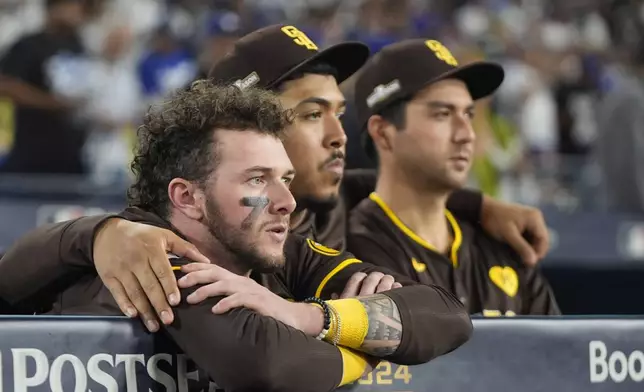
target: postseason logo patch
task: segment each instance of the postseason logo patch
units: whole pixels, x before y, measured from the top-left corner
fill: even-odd
[[[336,250],[325,246],[310,239],[306,239],[307,243],[310,248],[315,252],[326,256],[337,256],[341,254],[341,251]]]

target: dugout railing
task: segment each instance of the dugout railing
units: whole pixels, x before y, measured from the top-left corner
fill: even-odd
[[[644,317],[596,318],[574,317],[539,318],[475,319],[473,338],[456,351],[425,365],[407,367],[384,362],[373,372],[358,382],[342,390],[361,391],[465,392],[476,391],[566,392],[643,391],[644,386]],[[192,392],[217,390],[207,377],[161,333],[151,334],[145,331],[138,322],[122,318],[89,317],[3,316],[0,320],[0,391],[29,392],[96,391],[159,391]],[[214,351],[211,355],[227,355]]]

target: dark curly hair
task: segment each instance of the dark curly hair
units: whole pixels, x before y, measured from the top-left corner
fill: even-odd
[[[169,217],[169,200],[167,188],[172,179],[179,178],[198,183],[203,185],[217,165],[218,158],[213,148],[216,138],[215,134],[217,129],[252,131],[281,138],[285,129],[291,122],[291,117],[282,107],[274,94],[267,91],[249,88],[242,91],[234,86],[218,86],[207,80],[199,80],[186,90],[178,92],[166,102],[150,108],[144,119],[144,123],[138,130],[138,142],[131,168],[136,177],[135,182],[128,191],[128,202],[130,206],[136,206],[155,213],[164,218]]]

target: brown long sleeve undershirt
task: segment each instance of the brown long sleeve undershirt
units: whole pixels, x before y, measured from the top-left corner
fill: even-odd
[[[184,302],[175,308],[176,320],[172,325],[165,327],[166,331],[182,350],[222,388],[233,391],[331,391],[339,386],[343,373],[343,359],[338,348],[328,343],[317,340],[270,317],[266,317],[244,308],[238,308],[222,315],[213,315],[210,309],[224,297],[215,297],[196,305],[189,305]],[[186,298],[194,289],[182,290],[182,298]]]
[[[300,361],[304,355],[309,358],[311,350],[319,352],[319,361],[340,361],[328,364],[328,373],[342,368],[341,357],[337,348],[304,335],[300,332],[246,310],[236,310],[225,317],[212,315],[210,309],[218,299],[210,299],[201,305],[193,306],[182,305],[176,310],[175,323],[167,330],[182,349],[219,382],[220,377],[240,377],[236,375],[219,374],[227,368],[240,368],[230,363],[229,353],[213,355],[224,347],[234,346],[236,351],[250,352],[252,347],[261,351],[257,354],[259,358],[277,360],[272,354],[276,351]],[[435,286],[420,286],[399,276],[398,281],[409,286],[385,293],[395,302],[401,315],[403,332],[401,343],[395,352],[385,359],[404,364],[422,363],[457,348],[468,339],[472,328],[470,320],[459,301],[446,291]],[[331,293],[340,292],[354,273],[380,271],[378,267],[359,262],[349,254],[322,248],[299,236],[290,235],[285,250],[287,261],[285,271],[280,276],[296,301],[314,295],[329,299]],[[114,311],[118,309],[108,291],[92,269],[77,267],[91,265],[91,239],[88,231],[84,231],[86,238],[74,238],[75,241],[89,243],[90,247],[80,247],[65,254],[74,261],[62,268],[78,269],[85,279],[78,279],[60,296],[50,295],[49,300],[57,302],[55,308],[58,313],[67,314],[80,306],[89,307],[89,314],[100,314],[106,307]],[[24,283],[17,283],[20,278],[20,267],[13,270],[3,267],[4,259],[0,263],[0,277],[5,281],[17,280],[0,294],[10,303],[24,303],[25,298],[41,301],[42,287],[28,288]],[[74,245],[74,241],[60,239],[53,242],[51,233],[42,237],[34,233],[30,241],[49,249],[53,254],[47,254],[46,249],[37,248],[25,257],[43,256],[56,259],[56,266],[62,266],[60,251]],[[159,219],[136,208],[127,212],[140,215],[151,224],[160,225]],[[101,295],[92,295],[86,286],[89,279],[93,288],[99,287]],[[326,378],[333,378],[336,387],[342,375],[327,373]],[[58,230],[64,232],[81,223],[77,220]],[[270,368],[269,374],[281,375],[282,368]],[[243,368],[246,361],[257,366],[262,364],[245,358],[239,365]],[[47,277],[37,272],[32,272],[30,277]],[[236,342],[241,338],[252,338],[251,341]],[[220,346],[212,342],[227,340]],[[272,380],[261,379],[251,382],[267,382]],[[244,385],[250,381],[245,379],[238,381]],[[287,373],[291,375],[295,372],[292,366]],[[320,383],[319,387],[327,387],[326,383]],[[269,353],[265,350],[267,346],[272,347]],[[183,292],[183,299],[190,292]],[[307,382],[316,378],[312,375]],[[260,371],[259,376],[266,377]]]
[[[343,361],[338,348],[328,343],[319,341],[273,319],[259,315],[247,309],[236,309],[224,315],[218,316],[210,314],[211,308],[222,298],[212,298],[199,305],[180,305],[176,310],[177,321],[167,328],[168,333],[184,352],[209,374],[218,385],[232,390],[293,391],[323,391],[332,390],[340,384],[343,372]],[[461,327],[453,328],[452,315],[433,311],[427,306],[429,301],[442,301],[441,296],[435,295],[428,286],[412,286],[390,291],[385,294],[394,300],[400,312],[404,331],[402,341],[395,353],[385,358],[394,363],[412,365],[423,363],[455,349],[469,339],[470,329]],[[461,322],[464,327],[469,324],[469,317],[463,313]]]
[[[338,348],[328,343],[319,341],[270,317],[262,316],[248,309],[236,309],[222,315],[213,315],[210,310],[222,297],[209,299],[197,305],[189,305],[184,302],[175,308],[175,321],[172,325],[165,327],[165,331],[182,350],[222,388],[231,391],[332,391],[339,385],[343,377],[344,367],[343,357]],[[467,316],[447,293],[430,286],[413,285],[383,293],[394,301],[400,313],[403,331],[402,341],[395,353],[385,358],[396,363],[413,365],[426,362],[435,357],[451,351],[467,340],[471,331],[471,324]],[[117,315],[118,309],[110,293],[97,276],[87,275],[55,297],[54,314],[66,314]],[[182,290],[182,298],[186,298],[195,288]],[[178,265],[188,262],[187,260],[173,260],[173,264]]]
[[[383,293],[394,301],[401,315],[402,333],[403,338],[397,350],[391,355],[383,357],[391,362],[403,364],[417,364],[426,362],[438,356],[448,353],[468,340],[472,330],[472,325],[466,310],[460,301],[445,289],[434,285],[421,285],[410,279],[392,272],[388,269],[361,262],[347,252],[338,252],[296,235],[291,235],[285,249],[287,260],[283,278],[296,301],[300,301],[313,295],[328,300],[333,293],[340,294],[352,276],[360,271],[364,273],[381,272],[390,274],[405,287]]]
[[[106,215],[79,218],[74,220],[42,226],[32,231],[14,243],[0,261],[0,297],[17,312],[33,313],[35,311],[46,311],[52,304],[52,299],[63,288],[74,282],[78,276],[94,269],[92,254],[95,234],[105,221],[114,215]]]

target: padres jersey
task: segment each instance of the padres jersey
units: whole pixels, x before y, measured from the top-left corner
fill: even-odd
[[[358,169],[346,171],[341,185],[339,199],[336,205],[332,208],[328,210],[315,212],[310,209],[304,212],[305,216],[299,224],[291,229],[292,233],[307,237],[334,249],[346,250],[346,233],[348,222],[348,212],[360,201],[368,196],[370,192],[374,189],[376,180],[375,171]]]
[[[176,318],[173,323],[163,327],[163,331],[199,368],[199,380],[189,386],[189,390],[265,390],[260,385],[272,384],[278,386],[271,390],[310,390],[310,385],[315,385],[317,390],[335,390],[344,380],[345,369],[349,369],[353,362],[337,347],[307,335],[273,318],[241,306],[220,315],[212,315],[212,308],[225,297],[219,296],[209,298],[198,304],[189,304],[184,300],[199,287],[181,289],[182,302],[172,309]],[[444,288],[419,284],[409,279],[399,276],[395,279],[405,287],[388,291],[386,295],[395,302],[400,314],[400,322],[405,331],[396,352],[386,357],[390,362],[415,364],[452,351],[466,341],[472,328],[462,304]],[[330,248],[292,233],[287,239],[284,248],[286,260],[283,267],[272,273],[259,274],[251,276],[271,291],[287,299],[298,301],[313,296],[329,299],[333,293],[341,294],[351,276],[357,272],[368,273],[378,271],[389,273],[386,269],[360,262],[353,255]],[[121,315],[120,311],[110,292],[93,269],[76,267],[77,273],[73,281],[44,298],[38,293],[36,300],[49,301],[49,314]],[[43,244],[59,265],[91,265],[88,255],[70,254],[66,244],[58,240]],[[119,214],[123,218],[176,231],[170,224],[154,214],[137,208],[129,208]],[[40,267],[40,259],[28,257],[21,263],[22,269],[2,268],[14,280]],[[12,308],[22,304],[24,292],[1,286],[0,295]],[[183,258],[169,257],[177,278],[184,276],[180,266],[191,262]],[[50,229],[46,227],[32,234],[36,239]],[[16,261],[10,252],[8,260]],[[65,253],[70,259],[60,259]],[[6,267],[4,257],[0,266]],[[71,225],[68,221],[57,225]],[[218,387],[208,381],[214,380]],[[290,369],[298,369],[294,374]]]
[[[260,390],[254,386],[261,384],[267,366],[260,358],[271,358],[267,351],[275,352],[281,363],[289,368],[304,360],[312,364],[311,373],[292,375],[289,380],[295,390],[304,390],[309,383],[324,386],[323,390],[333,390],[341,381],[343,369],[341,355],[335,346],[319,341],[269,317],[261,316],[246,308],[237,308],[223,315],[214,316],[210,309],[224,297],[212,297],[197,305],[189,305],[184,302],[173,308],[175,320],[172,324],[163,328],[163,332],[197,365],[194,379],[186,380],[189,391],[211,391]],[[349,276],[363,265],[349,254],[338,252],[296,235],[290,235],[285,245],[286,263],[284,269],[270,274],[260,274],[255,277],[260,283],[282,297],[299,301],[316,294],[327,297],[345,283]],[[122,315],[110,292],[96,274],[89,272],[77,277],[74,284],[51,298],[53,306],[48,314],[73,315]],[[128,209],[119,215],[165,228],[170,228],[152,214],[146,213],[138,209]],[[184,258],[170,258],[177,279],[184,275],[179,266],[192,262]],[[183,300],[198,287],[181,290]]]
[[[445,218],[450,226],[454,238],[451,247],[445,255],[410,230],[376,194],[372,193],[369,198],[361,202],[352,212],[349,225],[348,248],[355,256],[366,262],[388,268],[423,284],[435,284],[446,288],[461,300],[471,314],[481,314],[485,316],[552,315],[561,314],[547,281],[538,270],[524,266],[518,255],[508,247],[486,235],[482,230],[454,218],[449,211],[445,211]]]
[[[306,210],[304,218],[297,227],[292,228],[291,232],[313,239],[317,242],[335,249],[346,250],[346,239],[349,213],[359,202],[368,197],[375,187],[376,179],[376,171],[368,169],[355,169],[345,171],[340,190],[340,197],[337,204],[331,210],[315,212],[311,210]],[[463,190],[455,193],[448,199],[448,208],[452,209],[459,218],[475,222],[479,220],[482,197],[480,193]]]

